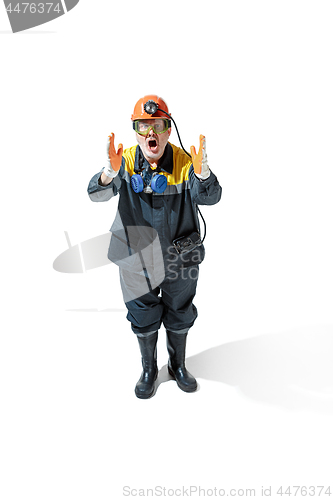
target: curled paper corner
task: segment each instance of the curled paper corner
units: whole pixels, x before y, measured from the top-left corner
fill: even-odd
[[[20,32],[49,22],[65,14],[74,8],[78,4],[80,0],[60,0],[52,2],[46,2],[42,1],[34,2],[23,2],[4,0],[4,5],[8,16],[12,31],[14,33]]]

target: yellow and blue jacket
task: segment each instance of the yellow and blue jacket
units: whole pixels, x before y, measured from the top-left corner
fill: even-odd
[[[139,144],[123,151],[122,164],[118,174],[108,186],[99,185],[100,172],[93,176],[88,187],[88,193],[91,200],[97,202],[106,201],[119,194],[118,211],[114,222],[110,230],[112,234],[108,255],[109,259],[117,264],[135,272],[135,265],[125,265],[131,260],[126,258],[133,255],[133,248],[143,249],[152,240],[158,240],[162,252],[166,275],[168,267],[172,262],[172,267],[187,267],[200,263],[204,258],[205,253],[203,244],[185,256],[178,255],[172,243],[175,239],[188,235],[200,229],[197,209],[197,205],[212,205],[220,201],[222,189],[215,175],[211,172],[209,177],[202,181],[195,175],[191,158],[180,148],[168,142],[163,156],[158,165],[158,172],[167,177],[167,187],[163,193],[135,193],[130,182],[132,175],[150,166],[144,157]],[[143,241],[139,242],[140,237]]]

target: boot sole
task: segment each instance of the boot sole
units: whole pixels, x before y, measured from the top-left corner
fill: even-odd
[[[180,384],[177,379],[174,373],[168,364],[168,371],[169,373],[173,378],[176,382],[179,388],[183,391],[188,393],[195,392],[197,389],[197,384],[194,388],[190,388],[185,386],[180,385]]]

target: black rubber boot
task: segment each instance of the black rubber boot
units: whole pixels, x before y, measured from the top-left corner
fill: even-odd
[[[170,374],[176,381],[179,388],[186,392],[194,392],[197,388],[197,383],[195,379],[187,370],[185,366],[185,354],[187,333],[183,334],[174,333],[167,330],[167,345],[169,356],[168,370]]]
[[[147,399],[154,395],[155,387],[155,383],[158,374],[157,361],[157,344],[158,332],[156,332],[146,337],[137,337],[138,339],[142,360],[143,371],[139,380],[135,388],[135,393],[138,398]]]

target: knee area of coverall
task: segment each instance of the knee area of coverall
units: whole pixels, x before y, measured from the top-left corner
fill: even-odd
[[[166,330],[176,333],[183,334],[188,332],[188,331],[193,325],[198,315],[197,309],[194,304],[191,303],[190,307],[186,311],[182,310],[174,311],[167,309],[165,314],[162,320],[164,326]]]
[[[159,301],[158,304],[151,305],[152,303],[151,298],[146,296],[142,297],[137,301],[132,301],[126,304],[128,311],[127,318],[131,323],[133,333],[146,335],[152,332],[160,329],[162,322],[165,329],[175,333],[184,334],[192,327],[198,315],[197,309],[192,302],[195,294],[192,290],[186,289],[183,294],[173,297],[169,289],[167,294],[162,288],[162,296],[158,297]],[[147,300],[147,305],[144,304]]]
[[[138,299],[125,303],[128,311],[126,318],[131,324],[132,331],[136,334],[146,336],[160,329],[162,322],[164,308],[160,298],[155,296],[151,297],[148,294]]]
[[[194,323],[198,315],[197,310],[193,302],[196,291],[198,272],[198,266],[194,266],[183,270],[178,280],[167,278],[155,289],[135,299],[125,303],[128,310],[127,318],[131,325],[133,332],[138,335],[146,336],[158,330],[162,323],[166,329],[172,332],[182,334],[187,333]]]

